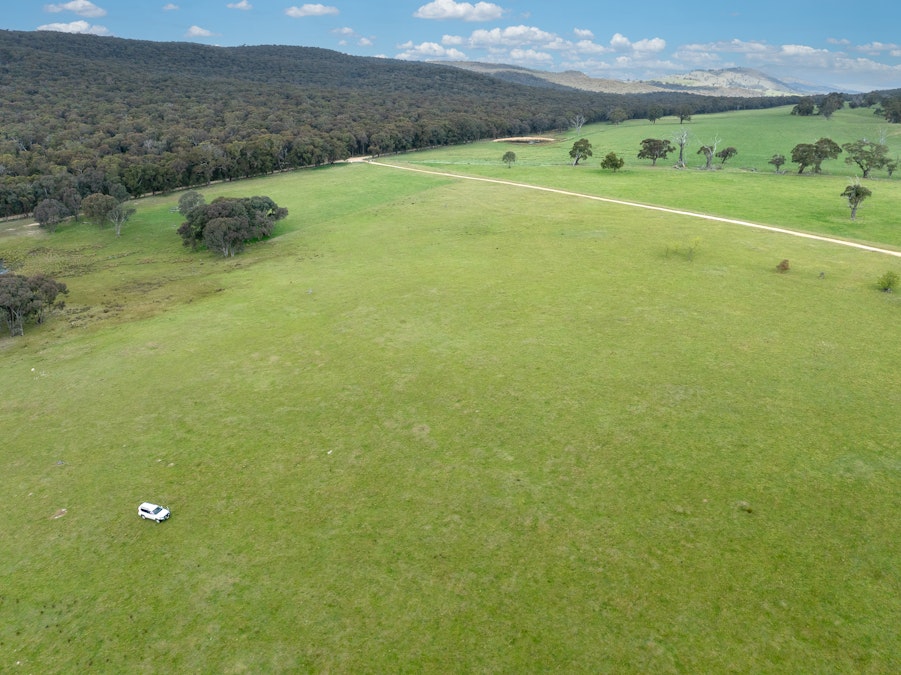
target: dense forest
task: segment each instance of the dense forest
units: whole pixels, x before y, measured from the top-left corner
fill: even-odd
[[[30,212],[48,198],[76,212],[80,198],[97,193],[127,197],[337,161],[354,155],[390,153],[509,135],[532,134],[567,128],[575,115],[589,122],[604,121],[613,110],[627,118],[645,117],[652,108],[665,115],[689,108],[694,113],[774,106],[792,102],[785,98],[733,99],[677,94],[613,95],[529,87],[438,64],[357,57],[317,48],[270,46],[222,48],[188,43],[160,43],[54,32],[0,32],[0,217]]]

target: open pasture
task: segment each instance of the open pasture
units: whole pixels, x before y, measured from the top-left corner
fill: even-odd
[[[797,175],[797,165],[791,163],[791,148],[827,136],[840,145],[863,138],[878,139],[884,135],[892,159],[901,158],[901,129],[873,115],[872,109],[844,109],[830,118],[791,116],[789,106],[775,109],[694,116],[691,122],[680,125],[677,118],[665,117],[653,125],[646,120],[634,120],[618,125],[586,125],[578,134],[572,129],[558,136],[558,142],[529,145],[485,142],[379,159],[447,171],[506,179],[615,198],[755,221],[855,240],[901,245],[901,173],[889,178],[885,170],[878,170],[864,183],[874,194],[864,203],[856,222],[851,222],[847,203],[840,193],[861,173],[857,166],[845,164],[845,154],[822,163],[822,175]],[[643,138],[671,139],[682,130],[689,132],[685,150],[686,170],[673,170],[678,150],[652,168],[650,160],[636,159]],[[704,156],[696,154],[701,144],[712,143],[719,137],[719,149],[734,145],[739,152],[718,171],[703,171]],[[594,156],[572,168],[568,153],[576,138],[589,138]],[[625,167],[616,173],[600,169],[600,161],[611,150],[625,159]],[[784,174],[777,175],[768,160],[778,152],[785,156]],[[516,153],[517,161],[509,169],[500,159],[508,149]]]
[[[896,258],[748,229],[554,195],[354,164],[214,187],[205,196],[266,194],[291,211],[274,238],[229,261],[181,249],[174,195],[144,200],[120,239],[86,224],[66,226],[54,235],[0,240],[0,255],[26,272],[51,271],[70,286],[67,311],[17,340],[0,339],[4,394],[0,408],[0,502],[6,506],[0,540],[0,670],[31,672],[722,672],[893,672],[900,666],[901,444],[897,423],[899,298],[874,289],[877,276],[900,265]],[[172,519],[160,526],[137,519],[136,506],[146,499],[172,507]],[[609,178],[585,167],[599,182],[636,181],[637,171]],[[774,271],[782,258],[792,261],[788,274]]]

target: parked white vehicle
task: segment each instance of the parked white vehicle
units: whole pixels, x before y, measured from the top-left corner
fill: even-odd
[[[143,519],[148,519],[156,521],[158,523],[170,518],[171,513],[168,508],[148,502],[143,502],[138,508],[138,515]]]

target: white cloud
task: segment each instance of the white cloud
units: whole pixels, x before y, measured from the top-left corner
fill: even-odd
[[[403,60],[466,60],[466,55],[462,52],[456,49],[451,48],[449,49],[437,43],[431,42],[425,42],[415,45],[411,42],[407,42],[398,46],[398,48],[404,50],[396,55],[395,58]]]
[[[192,25],[188,30],[185,35],[185,37],[190,38],[200,38],[211,37],[215,34],[208,30],[195,25]]]
[[[85,21],[80,20],[69,23],[53,23],[40,26],[35,30],[44,31],[51,31],[69,33],[88,34],[101,36],[110,35],[110,31],[105,26],[92,25]]]
[[[884,52],[888,52],[890,54],[896,54],[901,48],[898,44],[891,43],[872,42],[867,44],[855,47],[855,50],[861,52],[872,55],[878,55]]]
[[[179,10],[179,6],[173,3],[169,3],[162,7],[163,11],[174,11]]]
[[[530,64],[538,66],[548,66],[553,64],[554,59],[551,54],[532,49],[511,49],[509,55],[516,64]]]
[[[486,2],[479,2],[475,4],[464,2],[457,2],[453,0],[432,0],[434,1],[420,7],[413,15],[415,18],[439,20],[453,19],[467,21],[488,21],[502,18],[505,9],[495,4]]]
[[[472,47],[483,47],[536,45],[550,46],[561,42],[560,38],[555,34],[544,31],[538,28],[522,25],[505,28],[480,29],[473,32],[467,42]]]
[[[366,47],[373,46],[374,42],[373,40],[369,38],[361,37],[358,41],[358,45],[364,47]]]
[[[89,18],[95,18],[104,16],[108,13],[103,9],[86,0],[72,0],[69,2],[58,4],[51,4],[45,5],[44,10],[51,13],[70,12]]]
[[[577,28],[573,31],[577,38],[584,40],[591,40],[594,38],[594,34],[591,30],[585,29],[581,29]]]
[[[251,10],[254,6],[246,0],[241,0],[236,3],[231,3],[227,4],[227,8],[241,10]]]
[[[315,16],[336,15],[340,13],[338,8],[321,4],[305,4],[300,7],[292,6],[285,10],[285,14],[293,18],[300,18],[310,16]]]

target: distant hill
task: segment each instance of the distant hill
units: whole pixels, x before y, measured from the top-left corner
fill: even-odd
[[[818,93],[826,93],[826,89],[800,83],[789,83],[775,79],[759,71],[745,68],[735,68],[719,70],[701,70],[653,81],[626,81],[591,77],[578,71],[552,72],[536,70],[511,65],[474,62],[449,62],[448,65],[497,78],[505,81],[541,87],[619,94],[687,93],[702,96],[748,98],[767,97],[793,97]]]

